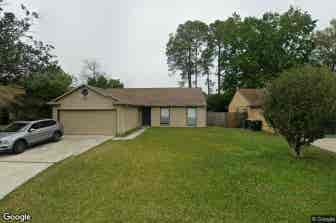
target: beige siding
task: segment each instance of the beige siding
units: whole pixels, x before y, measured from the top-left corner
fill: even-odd
[[[186,108],[184,107],[175,107],[171,108],[170,109],[170,126],[175,127],[185,127],[186,125]]]
[[[126,106],[117,106],[118,116],[118,134],[122,134],[130,130],[138,127],[141,126],[140,113],[138,107]]]
[[[78,89],[78,90],[58,101],[61,105],[60,104],[60,109],[97,109],[95,110],[102,109],[112,109],[113,107],[113,101],[110,97],[105,97],[91,90],[89,90],[89,94],[87,96],[83,96],[81,93],[81,89]]]
[[[151,110],[151,126],[155,127],[159,127],[160,125],[160,107],[152,107]]]
[[[59,119],[64,124],[65,134],[88,134],[111,135],[115,135],[117,131],[117,115],[111,98],[105,97],[89,89],[89,93],[86,97],[81,94],[81,89],[79,89],[66,96],[58,101],[59,105],[54,107],[53,106],[52,115],[55,120]]]
[[[53,107],[52,110],[52,117],[54,120],[58,120],[58,107]]]
[[[206,107],[198,107],[197,110],[197,127],[206,127],[206,123],[207,113]]]
[[[187,107],[170,107],[170,123],[169,127],[187,127],[187,110],[186,112]],[[197,127],[206,127],[206,107],[197,107]],[[160,127],[160,107],[153,107],[151,110],[151,125],[154,127]]]
[[[244,110],[247,110],[247,108],[249,105],[249,104],[243,96],[241,96],[239,92],[236,92],[236,93],[233,98],[229,106],[229,112],[236,112]]]
[[[114,136],[116,133],[116,111],[108,110],[103,111],[95,110],[97,111],[79,110],[60,110],[59,113],[60,120],[64,127],[65,134],[77,134],[100,135],[108,135]]]

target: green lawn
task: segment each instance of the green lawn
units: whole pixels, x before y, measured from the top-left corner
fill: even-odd
[[[147,129],[143,135],[132,141],[110,141],[79,157],[69,159],[47,170],[23,186],[0,202],[0,211],[10,210],[15,212],[28,211],[33,217],[33,222],[49,223],[138,222],[197,222],[201,223],[216,222],[310,222],[310,216],[316,214],[336,214],[336,155],[310,147],[305,153],[305,159],[297,160],[290,155],[288,147],[281,138],[263,133],[256,133],[240,130],[216,128],[182,129],[160,128]]]

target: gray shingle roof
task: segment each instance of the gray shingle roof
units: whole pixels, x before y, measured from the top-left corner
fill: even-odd
[[[130,88],[118,89],[109,89],[103,90],[105,93],[120,100],[117,103],[126,104],[146,106],[205,106],[206,104],[205,98],[203,94],[201,89],[197,88]]]
[[[202,106],[206,106],[206,101],[202,91],[200,88],[119,88],[103,89],[90,86],[86,86],[89,88],[99,93],[104,96],[109,97],[116,101],[113,103],[118,104],[132,105],[143,106]],[[54,102],[58,101],[62,96],[52,101]],[[67,93],[63,96],[67,95]]]

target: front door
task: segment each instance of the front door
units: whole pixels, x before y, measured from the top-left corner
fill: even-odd
[[[144,107],[142,111],[142,121],[143,126],[151,126],[151,107]]]

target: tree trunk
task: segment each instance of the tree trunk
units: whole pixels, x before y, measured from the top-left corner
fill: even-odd
[[[198,50],[196,46],[196,54],[195,69],[195,88],[197,88],[198,84],[198,71],[197,67],[198,59]]]
[[[198,77],[197,73],[195,73],[195,88],[199,87],[198,86],[198,85],[197,81]]]
[[[191,75],[190,71],[188,71],[188,87],[191,88],[192,88],[192,84]]]
[[[221,84],[220,86],[221,78],[220,79],[221,71],[220,65],[221,53],[221,48],[219,44],[218,47],[218,56],[217,60],[218,58],[217,65],[217,70],[218,86],[218,91],[217,89],[218,96],[220,93],[220,88]]]
[[[295,146],[294,149],[297,159],[298,158],[302,157],[301,156],[301,147],[299,146]]]
[[[192,72],[191,74],[192,67],[191,60],[191,50],[189,47],[188,52],[188,72],[187,70],[188,76],[188,87],[191,88],[192,88],[192,83],[191,76]]]
[[[208,71],[207,74],[207,85],[208,91],[208,95],[210,95],[210,75]]]

